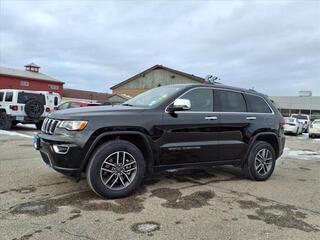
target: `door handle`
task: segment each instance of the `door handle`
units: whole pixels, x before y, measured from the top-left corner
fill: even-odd
[[[205,117],[205,120],[217,120],[218,118],[214,116],[209,116]]]
[[[256,120],[256,117],[252,116],[249,116],[245,118],[248,120]]]

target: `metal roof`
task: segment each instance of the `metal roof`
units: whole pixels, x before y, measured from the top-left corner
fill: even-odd
[[[17,69],[4,67],[0,67],[0,75],[4,75],[9,76],[27,78],[37,80],[42,80],[49,81],[53,82],[64,83],[64,82],[57,80],[49,76],[42,73],[29,71]]]
[[[63,97],[68,98],[85,99],[90,100],[107,101],[111,94],[100,92],[89,91],[76,89],[65,88],[63,93]]]
[[[315,110],[320,110],[320,96],[298,97],[300,96],[271,96],[270,99],[272,99],[279,108],[284,109],[296,109]]]
[[[180,75],[198,82],[201,83],[205,83],[205,79],[194,75],[183,72],[157,64],[147,69],[142,72],[135,75],[126,80],[115,85],[110,88],[111,89],[113,90],[119,87],[144,75],[152,71],[158,69],[162,69],[171,72],[175,74]]]

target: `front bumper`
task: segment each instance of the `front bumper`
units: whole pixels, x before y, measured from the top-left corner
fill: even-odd
[[[77,145],[73,143],[67,142],[59,142],[50,140],[43,138],[42,139],[39,134],[35,136],[34,146],[38,151],[39,149],[43,162],[58,172],[75,179],[80,181],[81,173],[81,165],[84,159],[85,154],[83,154],[83,150]]]

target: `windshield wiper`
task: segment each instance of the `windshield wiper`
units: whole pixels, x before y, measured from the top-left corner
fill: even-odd
[[[121,104],[124,106],[134,106],[132,104],[126,103]]]

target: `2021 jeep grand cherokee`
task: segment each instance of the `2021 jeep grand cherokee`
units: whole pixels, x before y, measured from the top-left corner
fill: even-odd
[[[146,172],[150,173],[161,170],[180,168],[198,167],[230,164],[242,167],[244,172],[249,178],[260,181],[268,179],[274,170],[276,159],[282,154],[285,141],[282,124],[284,123],[282,116],[267,97],[254,91],[230,87],[222,85],[204,85],[186,84],[158,87],[141,94],[121,105],[115,106],[104,106],[63,110],[51,113],[42,125],[42,132],[35,137],[34,147],[39,150],[44,161],[57,171],[79,180],[82,172],[86,173],[87,181],[94,192],[101,196],[110,198],[126,196],[136,189],[141,183]]]

